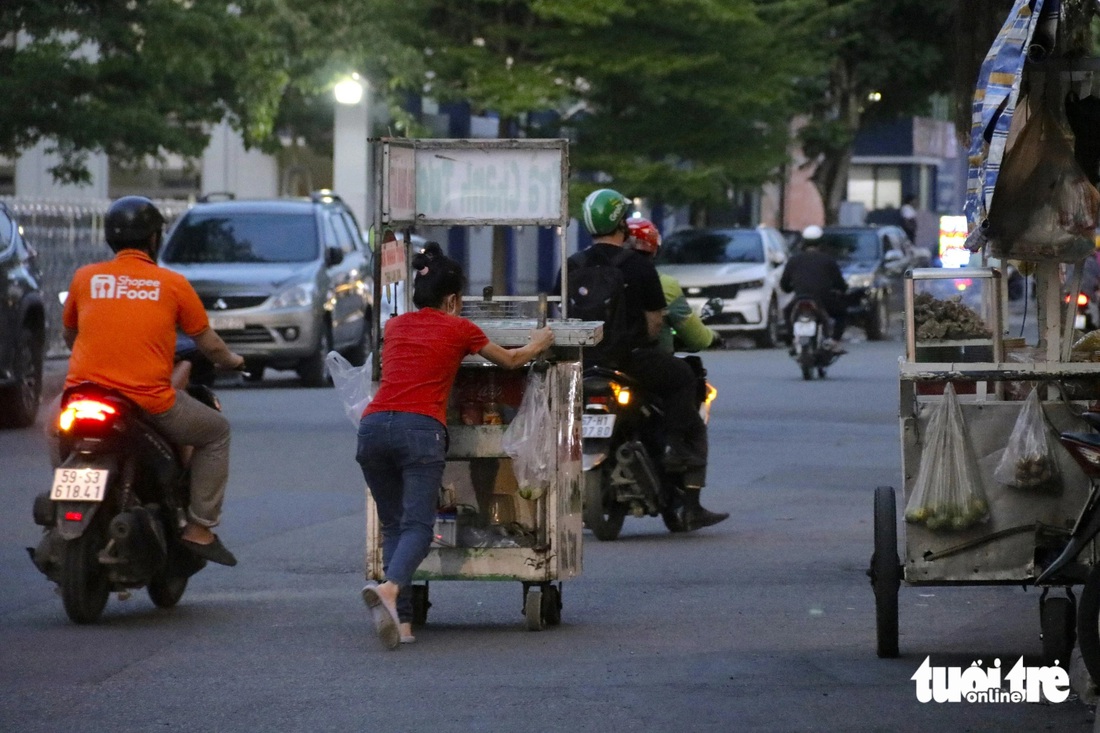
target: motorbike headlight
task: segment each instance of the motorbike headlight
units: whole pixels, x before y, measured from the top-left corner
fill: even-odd
[[[299,284],[285,290],[278,294],[272,300],[270,305],[274,308],[307,307],[313,302],[316,291],[315,285],[312,282]]]
[[[849,275],[845,278],[849,288],[870,288],[873,284],[873,273],[856,273]]]
[[[763,288],[765,286],[765,282],[762,278],[757,280],[750,281],[744,282],[739,284],[739,290],[751,290]]]

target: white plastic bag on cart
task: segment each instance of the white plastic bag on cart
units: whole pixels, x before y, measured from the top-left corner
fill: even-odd
[[[1007,445],[1000,461],[994,472],[994,477],[997,481],[1010,487],[1044,493],[1059,493],[1063,487],[1054,442],[1047,424],[1037,390],[1032,389],[1015,423]]]
[[[363,413],[373,396],[375,384],[372,380],[372,354],[368,354],[364,364],[360,366],[354,366],[344,357],[336,351],[330,351],[326,356],[325,360],[337,394],[343,404],[345,413],[357,428]]]
[[[949,382],[944,391],[944,399],[932,414],[924,441],[916,482],[906,506],[905,517],[907,522],[922,524],[932,531],[962,531],[988,519],[988,502],[981,484],[980,472],[968,439],[964,419],[953,387]]]
[[[522,499],[535,500],[543,496],[550,485],[553,469],[555,427],[549,409],[549,391],[547,375],[532,369],[528,375],[522,400],[516,416],[506,429],[502,438],[502,450],[512,458],[512,466],[518,485],[517,493]]]

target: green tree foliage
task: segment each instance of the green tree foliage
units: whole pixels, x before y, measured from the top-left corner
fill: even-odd
[[[86,153],[100,150],[123,162],[168,152],[198,156],[207,143],[209,125],[228,117],[251,145],[271,141],[279,97],[288,78],[281,48],[263,28],[279,6],[266,0],[243,0],[235,5],[217,0],[5,0],[0,6],[0,96],[8,100],[0,120],[0,152],[10,156],[42,140],[50,140],[63,161],[52,173],[62,181],[87,181]]]
[[[801,133],[802,148],[816,167],[812,177],[825,203],[827,219],[834,221],[846,188],[853,140],[860,126],[867,120],[923,112],[933,92],[950,92],[952,80],[953,31],[953,0],[798,0],[782,1],[758,0],[775,11],[782,11],[789,22],[790,39],[803,47],[807,58],[813,58],[818,72],[799,80],[809,118]]]

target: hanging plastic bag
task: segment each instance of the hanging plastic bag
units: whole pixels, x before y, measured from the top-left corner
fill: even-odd
[[[326,356],[325,360],[337,394],[343,404],[346,415],[357,428],[363,413],[373,396],[375,384],[372,380],[372,354],[368,354],[363,366],[354,366],[344,357],[336,351],[330,351]]]
[[[1059,493],[1063,487],[1055,449],[1044,415],[1037,391],[1033,389],[1026,400],[1016,421],[1003,455],[994,473],[994,477],[998,482],[1015,488],[1048,493]]]
[[[988,519],[988,504],[981,486],[981,477],[966,434],[964,419],[953,387],[949,382],[944,391],[944,401],[937,406],[930,419],[915,485],[906,507],[905,517],[908,522],[924,524],[929,530],[939,531],[964,530]]]
[[[551,484],[555,443],[555,429],[549,409],[549,391],[547,375],[532,369],[528,375],[523,396],[517,414],[505,430],[502,440],[502,450],[512,458],[512,466],[518,485],[517,493],[522,499],[535,500],[542,496]]]
[[[990,204],[986,235],[990,241],[992,254],[997,257],[1037,261],[1077,262],[1091,253],[1095,247],[1093,239],[1100,211],[1100,192],[1092,185],[1076,160],[1073,147],[1057,117],[1047,107],[1039,106],[1029,118],[1005,155]]]

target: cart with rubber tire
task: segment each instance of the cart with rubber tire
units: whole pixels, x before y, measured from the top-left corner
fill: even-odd
[[[541,630],[562,621],[562,582],[580,574],[582,568],[581,349],[599,342],[603,324],[547,318],[547,295],[494,295],[490,286],[477,297],[466,296],[461,314],[479,325],[491,341],[505,347],[523,346],[533,328],[548,324],[554,330],[555,346],[537,362],[519,370],[502,370],[476,354],[464,359],[452,388],[447,417],[448,449],[433,544],[416,572],[411,590],[415,626],[427,623],[432,583],[444,580],[519,581],[522,591],[521,613],[529,630]],[[382,256],[375,259],[376,302],[382,302],[382,285],[410,280],[411,227],[429,226],[463,227],[512,226],[555,227],[564,288],[565,230],[567,223],[567,143],[563,140],[441,140],[385,139],[375,142],[375,225]],[[504,439],[532,377],[546,380],[553,435],[549,485],[533,492],[519,485],[511,456],[504,450]],[[368,489],[366,519],[366,578],[383,579],[382,538],[374,504]],[[404,312],[411,310],[412,287],[404,287]],[[377,338],[373,346],[376,381],[380,362]],[[383,333],[376,322],[373,334]]]
[[[1056,264],[1041,264],[1037,274],[1037,345],[1028,347],[1020,340],[1002,340],[1004,295],[999,273],[987,267],[913,272],[907,274],[906,295],[907,355],[900,365],[900,420],[903,486],[900,491],[883,485],[874,491],[873,553],[868,571],[875,598],[877,651],[879,657],[896,657],[899,650],[899,594],[901,586],[1031,586],[1067,544],[1068,536],[1090,495],[1090,482],[1071,455],[1055,441],[1054,460],[1062,481],[1055,491],[1032,491],[1000,483],[993,477],[1030,390],[1038,389],[1044,418],[1051,433],[1090,431],[1080,416],[1100,394],[1094,394],[1100,373],[1100,363],[1069,361],[1069,332],[1061,327],[1062,302]],[[966,438],[989,513],[984,521],[958,529],[930,528],[911,515],[899,525],[918,482],[933,413],[943,402],[947,383],[956,391]],[[1039,591],[1039,618],[1044,658],[1067,667],[1076,640],[1084,652],[1100,662],[1100,575],[1092,571],[1096,548],[1089,545],[1066,571]],[[972,338],[919,340],[923,332],[915,320],[913,303],[923,281],[934,281],[938,288],[957,293],[971,287],[983,291],[971,300],[989,327],[990,334]],[[1085,583],[1079,607],[1073,586]]]

